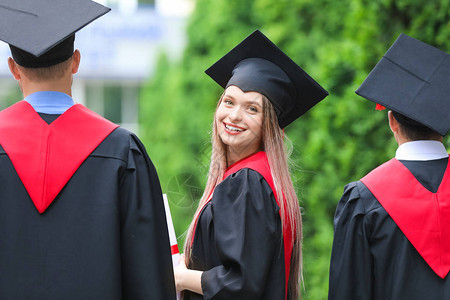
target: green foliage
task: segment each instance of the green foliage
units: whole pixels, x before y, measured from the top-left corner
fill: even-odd
[[[388,127],[386,112],[374,111],[374,104],[358,96],[354,92],[401,31],[449,52],[450,48],[450,0],[419,1],[415,0],[239,0],[197,0],[196,8],[190,20],[187,32],[188,44],[181,62],[171,63],[162,55],[155,77],[141,92],[141,135],[158,170],[164,192],[168,193],[177,234],[182,235],[190,222],[206,180],[210,153],[209,136],[214,110],[222,89],[202,72],[255,29],[262,31],[330,92],[330,96],[285,130],[295,146],[292,158],[295,167],[292,174],[304,213],[304,272],[305,282],[304,299],[326,299],[328,287],[328,272],[333,232],[333,214],[345,184],[360,178],[373,168],[393,156],[396,146]],[[181,236],[179,244],[184,243]],[[450,144],[447,136],[445,143]]]

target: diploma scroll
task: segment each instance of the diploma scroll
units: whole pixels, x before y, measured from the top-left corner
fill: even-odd
[[[172,219],[169,205],[167,195],[163,193],[163,198],[166,216],[168,232],[169,234],[170,245],[172,257],[173,266],[174,268],[178,266],[179,261],[179,257],[180,255],[175,232]],[[180,293],[177,293],[177,299],[180,299]]]

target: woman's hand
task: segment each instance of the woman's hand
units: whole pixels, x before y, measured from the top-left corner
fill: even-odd
[[[203,294],[201,286],[201,276],[203,272],[201,271],[187,269],[185,261],[185,255],[181,253],[178,266],[174,268],[174,273],[176,289],[178,293],[178,291],[189,290],[202,295]]]
[[[185,262],[185,258],[184,254],[181,254],[180,253],[178,266],[174,268],[174,272],[175,282],[177,292],[184,290],[182,282],[185,275],[184,274],[184,273],[187,269]]]

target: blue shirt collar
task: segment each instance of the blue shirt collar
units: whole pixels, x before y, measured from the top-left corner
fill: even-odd
[[[61,114],[65,112],[69,108],[75,104],[73,99],[68,95],[64,93],[55,91],[39,91],[41,92],[36,92],[29,95],[23,100],[27,101],[38,113],[55,114]]]

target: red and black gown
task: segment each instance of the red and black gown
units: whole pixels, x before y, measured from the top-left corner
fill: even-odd
[[[0,299],[29,300],[58,300],[85,299],[100,300],[175,299],[175,294],[169,243],[161,191],[156,171],[142,144],[136,136],[104,119],[80,105],[74,105],[61,115],[39,115],[26,101],[21,101],[0,113],[0,243]]]
[[[206,299],[261,300],[286,299],[286,262],[289,266],[292,247],[288,241],[289,250],[285,251],[285,240],[290,238],[283,236],[282,224],[280,218],[279,208],[272,188],[273,184],[265,152],[259,152],[231,166],[226,173],[222,182],[216,186],[211,199],[204,207],[198,219],[193,240],[191,257],[192,261],[192,269],[204,271],[201,280],[204,296],[189,292],[185,292],[185,299]]]
[[[413,300],[418,299],[450,299],[450,279],[448,273],[450,269],[450,171],[448,158],[425,161],[406,161],[394,159],[376,169],[360,181],[347,185],[337,208],[334,221],[335,231],[331,259],[328,300],[375,299]]]

